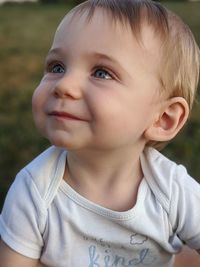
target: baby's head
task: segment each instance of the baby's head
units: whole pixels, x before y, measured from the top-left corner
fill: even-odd
[[[170,96],[180,96],[186,99],[186,100],[191,110],[199,80],[200,54],[199,48],[189,27],[176,15],[157,2],[149,0],[89,0],[78,6],[72,11],[75,16],[87,12],[88,14],[88,20],[90,20],[94,14],[96,9],[99,8],[103,9],[114,22],[119,22],[123,25],[128,25],[132,30],[134,35],[140,40],[142,28],[145,24],[149,25],[160,40],[162,52],[160,55],[161,60],[160,71],[159,75],[163,90]]]
[[[161,87],[161,94],[165,94],[168,98],[173,97],[183,97],[186,101],[190,111],[193,105],[199,80],[200,62],[200,50],[191,31],[187,25],[183,22],[181,18],[157,2],[149,0],[89,0],[78,6],[72,11],[75,16],[87,12],[88,16],[88,22],[92,18],[97,8],[104,10],[114,23],[118,22],[125,26],[130,27],[138,41],[142,43],[141,36],[142,29],[144,25],[149,25],[160,40],[161,50],[158,51],[160,59],[159,76]],[[150,142],[151,145],[157,146],[157,142]]]
[[[163,7],[158,3],[148,0],[89,0],[74,8],[63,20],[58,28],[49,54],[47,58],[46,69],[43,79],[33,96],[33,109],[36,123],[38,127],[50,140],[54,144],[74,148],[76,139],[76,148],[86,145],[90,147],[98,146],[107,148],[128,145],[140,146],[140,144],[147,144],[155,146],[160,143],[168,141],[176,135],[185,123],[193,103],[198,82],[200,58],[199,49],[189,28],[175,15]],[[69,113],[74,116],[69,116],[64,113]],[[73,128],[71,124],[73,120]]]

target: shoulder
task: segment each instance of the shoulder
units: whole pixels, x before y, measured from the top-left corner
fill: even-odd
[[[196,250],[200,248],[200,223],[199,225],[200,217],[200,186],[187,172],[184,166],[178,165],[174,162],[170,160],[154,149],[148,147],[144,152],[141,158],[142,167],[146,181],[157,204],[159,203],[162,209],[167,216],[167,223],[171,228],[172,232],[170,234],[170,242],[174,248],[181,247],[184,243]]]
[[[66,155],[66,151],[60,148],[53,146],[52,146],[39,155],[34,159],[19,172],[18,175],[19,176],[27,177],[27,179],[31,179],[32,181],[35,185],[41,196],[41,198],[45,198],[45,196],[47,193],[51,185],[55,179],[55,176],[61,178],[62,178],[64,172],[64,168]]]
[[[183,165],[179,165],[172,161],[156,150],[152,148],[146,148],[141,158],[141,163],[145,178],[148,184],[158,200],[159,200],[164,208],[168,211],[170,211],[171,199],[175,200],[176,196],[181,196],[187,197],[187,195],[190,195],[189,192],[200,192],[200,187],[198,183],[188,174],[186,169]],[[187,187],[188,192],[187,194],[183,194],[185,193]]]
[[[5,243],[12,248],[12,249],[25,256],[37,259],[40,257],[41,251],[44,244],[43,235],[45,230],[48,213],[47,209],[56,194],[59,183],[63,176],[66,154],[64,150],[54,147],[50,147],[26,166],[17,174],[16,178],[10,188],[5,200],[1,215],[0,216],[0,234]]]

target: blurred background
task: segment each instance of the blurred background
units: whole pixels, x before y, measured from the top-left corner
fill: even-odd
[[[50,47],[53,36],[58,24],[67,11],[75,5],[84,1],[62,0],[46,0],[12,1],[0,0],[0,210],[1,210],[6,193],[17,172],[33,158],[50,145],[47,140],[40,136],[34,126],[31,111],[31,98],[34,90],[42,77],[44,60],[47,53]],[[163,153],[178,163],[184,164],[188,169],[189,173],[200,182],[200,104],[195,103],[190,121],[176,139],[163,150]],[[198,43],[200,44],[200,1],[162,1],[163,5],[173,10],[182,17],[185,22],[190,26],[195,36]]]

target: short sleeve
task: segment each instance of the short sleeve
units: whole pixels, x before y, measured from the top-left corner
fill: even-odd
[[[23,255],[37,260],[40,256],[43,245],[42,231],[44,231],[46,216],[46,211],[45,206],[37,188],[32,178],[28,172],[24,168],[17,176],[14,181],[8,192],[0,217],[0,235],[3,241],[10,247],[14,250]]]
[[[182,166],[177,167],[177,176],[175,179],[172,192],[171,201],[170,218],[176,234],[181,241],[189,246],[194,249],[199,250],[200,248],[200,184],[187,174],[186,169]]]

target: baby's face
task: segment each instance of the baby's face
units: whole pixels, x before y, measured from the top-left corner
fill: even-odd
[[[137,148],[144,143],[144,132],[150,126],[157,115],[160,105],[159,91],[160,87],[158,76],[160,44],[149,27],[144,25],[141,35],[142,44],[137,41],[129,28],[112,22],[102,10],[96,10],[91,22],[86,22],[86,15],[77,16],[72,19],[72,15],[67,15],[61,23],[57,31],[51,48],[46,60],[46,65],[43,79],[35,91],[33,97],[33,112],[36,125],[45,137],[49,139],[52,144],[69,149],[113,149],[133,146]]]

